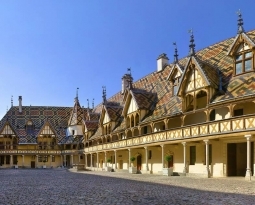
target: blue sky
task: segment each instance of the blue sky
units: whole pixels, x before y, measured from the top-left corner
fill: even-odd
[[[0,119],[6,112],[7,107],[11,107],[11,96],[13,95],[14,105],[18,105],[18,95],[23,96],[23,105],[42,106],[73,106],[76,90],[79,86],[79,98],[81,105],[87,106],[87,99],[90,99],[90,107],[93,97],[96,105],[102,102],[102,86],[106,86],[107,97],[112,96],[121,89],[121,78],[130,66],[135,81],[144,76],[156,70],[156,59],[162,53],[166,53],[172,63],[174,50],[172,43],[176,40],[180,58],[185,57],[188,53],[189,37],[188,30],[193,27],[195,39],[196,51],[212,44],[236,35],[237,31],[237,19],[236,10],[241,9],[244,20],[244,27],[246,31],[255,29],[255,10],[255,0],[245,0],[241,2],[236,0],[216,0],[212,1],[198,0],[120,0],[36,0],[0,0],[0,97]]]

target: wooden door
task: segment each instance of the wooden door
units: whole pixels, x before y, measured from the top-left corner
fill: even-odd
[[[230,176],[236,176],[236,144],[234,143],[230,143],[228,144],[227,145],[227,175]]]
[[[31,161],[31,168],[35,168],[35,161]]]
[[[119,169],[123,169],[123,160],[120,160],[119,163]]]
[[[139,155],[137,157],[137,170],[141,170],[142,162],[142,157],[143,156]]]

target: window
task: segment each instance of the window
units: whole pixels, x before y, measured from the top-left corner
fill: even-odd
[[[181,78],[177,77],[176,78],[172,80],[173,85],[172,83],[173,87],[173,91],[172,91],[174,96],[178,95],[177,94],[178,89],[179,85],[179,81],[180,79]]]
[[[190,165],[195,165],[196,159],[196,146],[190,146]]]
[[[211,165],[212,161],[212,146],[213,145],[209,144],[209,152],[208,150],[209,158],[209,165]],[[206,146],[205,144],[204,151],[204,165],[206,165]]]
[[[237,53],[235,57],[235,73],[236,75],[253,70],[253,65],[252,61],[253,57],[253,54],[248,45],[249,44],[243,43],[238,49]]]
[[[33,135],[34,133],[34,126],[32,122],[33,121],[28,121],[26,125],[26,131],[28,135]]]
[[[243,115],[243,109],[236,109],[238,110],[234,110],[234,116],[239,116]]]
[[[5,156],[0,156],[0,166],[2,166],[5,162]]]
[[[38,162],[48,162],[48,156],[44,155],[46,156],[39,155],[38,158]]]
[[[8,141],[6,143],[6,149],[11,149],[11,143],[12,142]]]
[[[55,162],[55,157],[56,156],[52,155],[52,162]]]

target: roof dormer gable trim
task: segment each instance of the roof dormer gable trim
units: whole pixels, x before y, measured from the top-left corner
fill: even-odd
[[[189,76],[187,76],[190,70],[190,65],[193,64],[194,64],[194,67],[198,70],[201,75],[203,79],[206,84],[206,86],[210,86],[211,85],[203,70],[195,56],[190,56],[186,64],[185,68],[180,81],[180,86],[178,87],[177,94],[178,95],[180,96],[181,94],[181,90],[185,90],[183,89],[182,89],[185,85],[184,80]]]
[[[0,131],[0,135],[16,135],[17,137],[17,135],[11,124],[7,121],[4,125]],[[4,129],[8,126],[10,128],[11,132],[9,133],[2,133],[6,130]]]
[[[233,57],[238,49],[240,45],[240,44],[245,43],[247,43],[251,49],[254,49],[255,48],[255,44],[249,36],[245,33],[241,33],[237,35],[229,49],[227,53],[228,56],[232,56]]]
[[[132,99],[134,100],[136,108],[138,109],[139,107],[137,102],[135,98],[132,90],[130,90],[127,95],[126,99],[122,113],[122,116],[126,117],[128,112],[129,107]]]
[[[53,134],[47,133],[49,134],[46,134],[46,135],[53,135],[56,136],[56,134],[55,129],[54,131],[52,124],[51,126],[50,122],[46,121],[38,133],[37,136],[38,138],[40,135],[44,135],[45,135],[45,134],[44,134],[43,134],[43,130],[44,131],[46,126],[49,126],[50,130]]]
[[[178,70],[179,73],[180,71],[181,76],[183,74],[183,70],[182,69],[178,63],[174,64],[167,78],[167,80],[168,80],[172,79],[173,75],[175,72],[173,71]]]
[[[109,122],[106,123],[112,122],[111,121],[111,119],[108,113],[105,105],[103,105],[101,115],[99,120],[99,124],[101,125],[105,124],[104,123],[105,114],[109,119]]]

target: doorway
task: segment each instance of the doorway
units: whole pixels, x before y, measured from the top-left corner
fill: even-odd
[[[119,160],[119,169],[123,169],[123,160]]]
[[[245,176],[246,172],[247,160],[247,143],[245,142],[243,143],[228,143],[227,146],[227,176]],[[253,152],[254,148],[254,144],[255,143],[251,142],[251,165],[250,165],[252,173],[253,173],[253,166],[254,154]]]
[[[142,162],[142,157],[143,156],[139,155],[137,157],[137,170],[141,170]]]
[[[35,168],[35,161],[31,161],[31,168]]]

